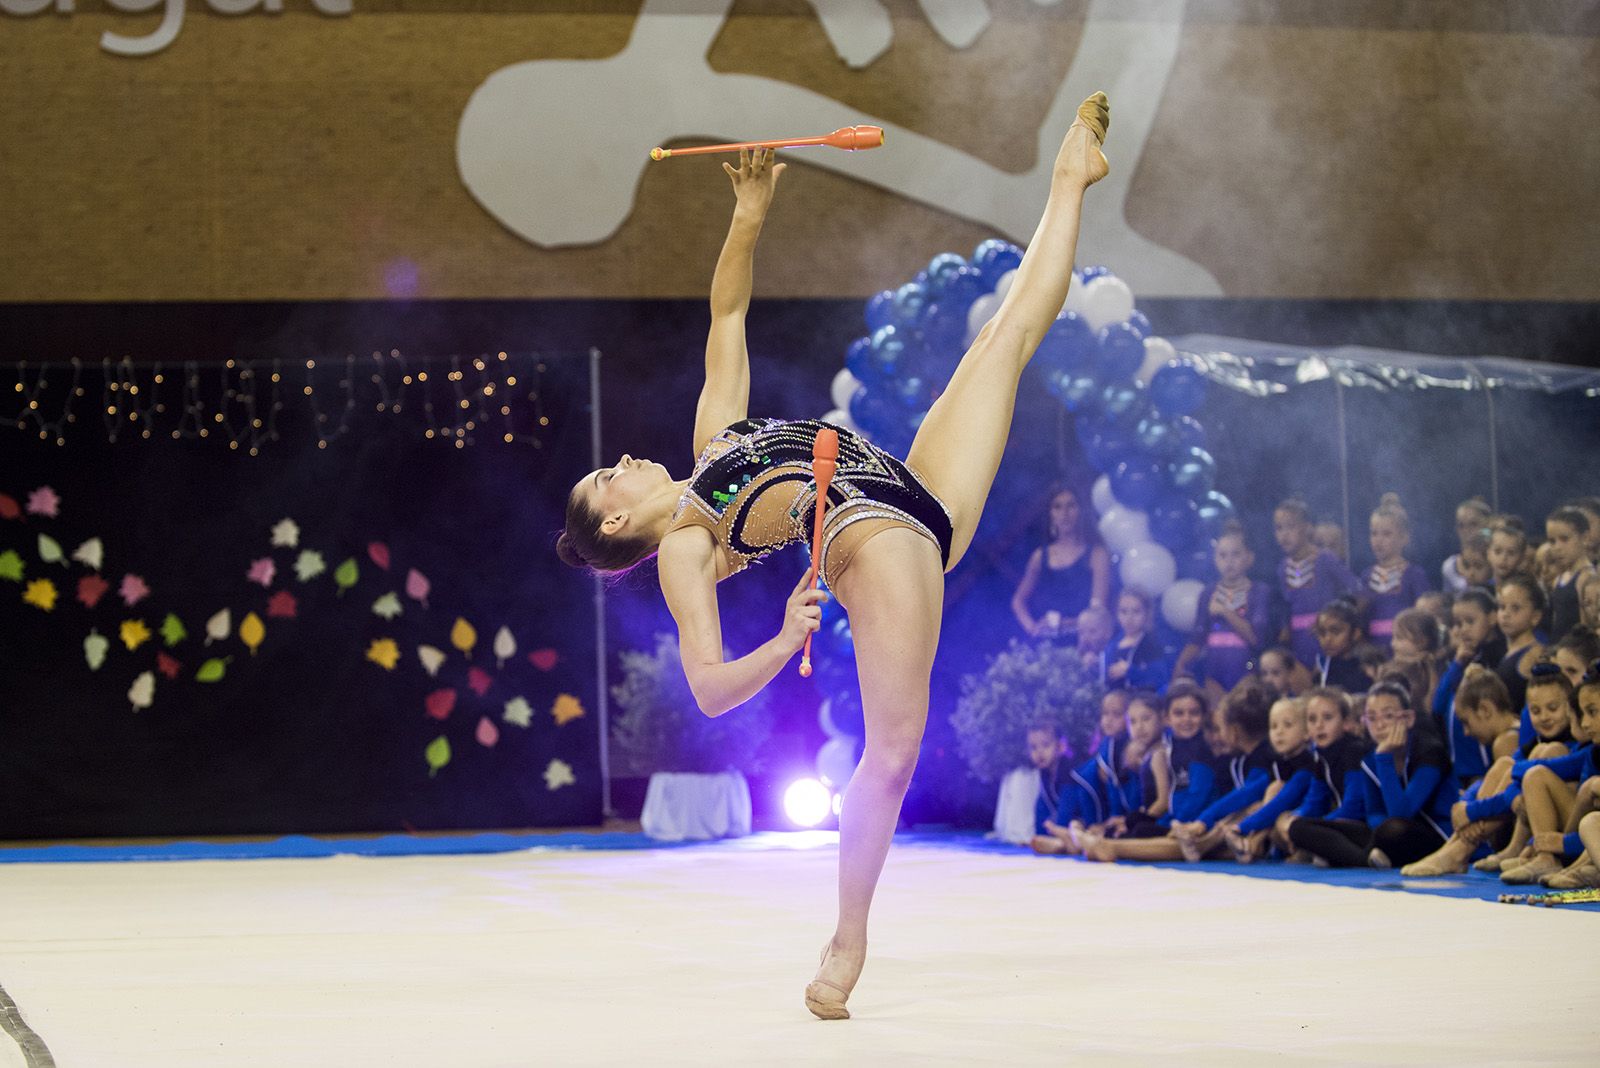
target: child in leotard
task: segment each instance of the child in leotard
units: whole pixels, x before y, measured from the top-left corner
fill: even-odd
[[[1229,694],[1221,706],[1224,729],[1236,754],[1221,764],[1219,778],[1223,788],[1229,790],[1190,821],[1173,825],[1172,831],[1186,860],[1197,861],[1217,850],[1225,851],[1223,832],[1251,812],[1264,795],[1271,780],[1271,768],[1275,755],[1268,740],[1270,704],[1266,692],[1248,680]]]
[[[1057,806],[1057,818],[1042,824],[1042,834],[1034,839],[1032,848],[1041,853],[1071,852],[1072,842],[1067,829],[1072,826],[1102,825],[1113,815],[1126,813],[1135,807],[1128,794],[1130,776],[1125,767],[1129,736],[1128,717],[1129,691],[1120,689],[1106,691],[1101,700],[1100,723],[1092,754],[1085,762],[1069,770]]]
[[[1531,576],[1517,572],[1509,576],[1497,586],[1497,623],[1506,643],[1507,652],[1496,667],[1497,672],[1506,684],[1514,706],[1520,708],[1525,700],[1528,679],[1533,665],[1543,655],[1544,647],[1533,631],[1545,608],[1545,597],[1541,587]],[[1521,736],[1524,744],[1531,739],[1531,728],[1525,722]]]
[[[1394,620],[1400,612],[1412,606],[1419,595],[1430,588],[1422,567],[1407,560],[1404,554],[1410,539],[1409,518],[1396,493],[1385,493],[1369,519],[1369,539],[1375,561],[1363,574],[1362,594],[1367,606],[1367,634],[1373,643],[1386,650],[1390,647]]]
[[[1525,570],[1525,561],[1528,544],[1524,524],[1519,517],[1507,514],[1494,517],[1491,527],[1491,533],[1487,556],[1491,571],[1491,583],[1496,588],[1510,576]]]
[[[1117,597],[1117,612],[1120,634],[1111,649],[1106,671],[1107,684],[1112,687],[1136,689],[1164,689],[1171,676],[1171,665],[1156,634],[1150,629],[1151,603],[1145,595],[1136,590],[1124,588]]]
[[[1503,874],[1535,860],[1539,851],[1530,844],[1532,829],[1522,802],[1524,776],[1536,761],[1568,756],[1573,739],[1572,730],[1574,688],[1558,667],[1546,660],[1533,666],[1525,691],[1526,706],[1522,710],[1516,753],[1493,764],[1477,790],[1476,801],[1470,802],[1465,813],[1474,820],[1511,814],[1517,818],[1505,847],[1474,865],[1480,870],[1497,871]],[[1539,865],[1547,871],[1556,869],[1546,862]]]
[[[1580,770],[1580,782],[1563,839],[1563,855],[1577,858],[1565,871],[1544,877],[1540,881],[1553,889],[1575,889],[1600,887],[1600,827],[1600,814],[1595,811],[1600,805],[1600,777],[1596,768],[1596,743],[1600,741],[1600,660],[1596,660],[1581,680],[1577,693],[1581,729],[1590,741],[1586,766]]]
[[[1243,530],[1237,523],[1231,523],[1217,540],[1212,554],[1219,579],[1201,592],[1194,630],[1180,655],[1173,673],[1178,676],[1188,674],[1198,662],[1197,682],[1212,681],[1224,691],[1231,690],[1248,673],[1251,662],[1269,635],[1270,593],[1265,585],[1252,581],[1247,574],[1255,560],[1245,541]]]
[[[1224,839],[1238,862],[1247,863],[1264,856],[1270,846],[1269,833],[1276,827],[1279,817],[1291,811],[1304,801],[1312,781],[1315,765],[1308,728],[1306,700],[1302,698],[1284,698],[1274,703],[1270,709],[1268,739],[1274,753],[1271,769],[1271,778],[1260,806],[1232,826],[1224,826]]]
[[[1354,594],[1360,588],[1357,579],[1337,557],[1317,548],[1311,537],[1312,527],[1308,506],[1296,497],[1282,502],[1274,512],[1274,531],[1277,542],[1284,555],[1277,572],[1279,612],[1282,622],[1279,640],[1287,643],[1300,663],[1311,665],[1318,651],[1314,630],[1317,614],[1323,606],[1337,597]]]
[[[1317,615],[1314,631],[1320,649],[1313,661],[1313,682],[1320,686],[1337,686],[1349,693],[1365,692],[1371,681],[1362,667],[1361,646],[1365,637],[1363,616],[1359,604],[1352,598],[1340,597],[1323,606]]]
[[[1039,793],[1035,808],[1035,834],[1043,834],[1045,822],[1063,820],[1060,811],[1062,791],[1067,781],[1068,766],[1058,728],[1053,722],[1041,721],[1028,728],[1026,737],[1030,763],[1038,771]]]
[[[1550,566],[1557,575],[1548,588],[1548,641],[1557,642],[1573,627],[1578,625],[1581,614],[1577,581],[1594,570],[1584,547],[1588,532],[1588,518],[1578,508],[1562,507],[1552,512],[1546,520],[1546,529]]]
[[[1492,671],[1506,655],[1505,643],[1496,624],[1496,607],[1493,595],[1482,587],[1470,587],[1458,596],[1453,606],[1450,639],[1453,652],[1433,692],[1432,711],[1447,739],[1453,772],[1459,785],[1465,787],[1485,774],[1491,763],[1487,742],[1473,740],[1464,718],[1456,706],[1456,692],[1470,666],[1479,665]]]
[[[1258,662],[1258,675],[1259,683],[1271,699],[1299,694],[1304,684],[1305,668],[1295,658],[1292,652],[1285,646],[1274,646],[1261,653]]]
[[[1536,667],[1528,689],[1528,710],[1541,740],[1512,769],[1512,780],[1520,782],[1522,812],[1529,836],[1528,853],[1518,865],[1502,865],[1500,877],[1505,883],[1533,883],[1564,868],[1564,831],[1577,829],[1568,826],[1580,782],[1595,774],[1591,742],[1570,681],[1553,663],[1543,662]]]
[[[1414,608],[1406,608],[1395,617],[1390,650],[1394,663],[1420,668],[1426,684],[1424,688],[1415,691],[1419,703],[1429,702],[1438,681],[1446,636],[1445,630],[1430,613]]]
[[[1326,520],[1314,523],[1312,531],[1312,542],[1320,550],[1326,551],[1348,566],[1348,553],[1343,529],[1339,524]]]
[[[1351,776],[1361,777],[1361,761],[1372,749],[1364,731],[1358,734],[1359,724],[1355,724],[1350,697],[1337,687],[1316,687],[1305,694],[1307,728],[1312,742],[1315,762],[1305,795],[1297,807],[1277,817],[1272,834],[1273,843],[1294,862],[1309,863],[1313,859],[1309,853],[1295,849],[1289,836],[1289,827],[1299,818],[1320,818],[1339,806],[1352,787],[1359,789],[1359,783],[1352,783]]]
[[[1128,703],[1129,744],[1124,755],[1124,768],[1131,776],[1130,787],[1123,795],[1132,808],[1112,815],[1099,830],[1109,837],[1142,837],[1166,831],[1158,822],[1170,809],[1172,777],[1165,734],[1166,701],[1152,689],[1131,691]]]
[[[1486,554],[1489,538],[1489,529],[1492,517],[1492,509],[1482,497],[1474,497],[1460,503],[1455,512],[1455,525],[1461,551],[1445,560],[1441,570],[1444,590],[1458,592],[1470,586],[1483,584],[1483,580],[1473,581],[1461,570],[1462,557],[1468,553],[1470,548],[1476,548],[1479,556]]]

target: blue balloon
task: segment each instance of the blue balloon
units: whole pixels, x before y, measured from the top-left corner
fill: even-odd
[[[852,369],[852,373],[865,385],[875,385],[894,378],[898,373],[900,363],[906,353],[906,342],[898,329],[892,324],[877,330],[872,337],[863,360],[863,373]]]
[[[1188,497],[1165,495],[1152,502],[1148,510],[1148,523],[1152,539],[1173,551],[1175,555],[1188,549],[1202,532],[1196,502]]]
[[[1093,468],[1100,471],[1111,471],[1119,463],[1135,454],[1136,448],[1129,433],[1118,428],[1102,424],[1080,434],[1080,443],[1083,447],[1086,459]]]
[[[890,324],[892,320],[893,309],[892,305],[894,292],[886,289],[874,295],[865,305],[864,316],[869,332],[874,332],[882,327]]]
[[[1215,490],[1210,490],[1201,497],[1197,503],[1197,515],[1206,538],[1213,541],[1221,536],[1226,525],[1236,518],[1236,511],[1230,499],[1225,495]]]
[[[926,310],[922,331],[924,343],[935,357],[945,350],[957,350],[958,357],[965,336],[966,316],[965,310],[954,307],[942,301],[931,305]]]
[[[851,420],[871,437],[876,438],[894,422],[897,406],[882,388],[872,388],[863,386],[858,388],[850,400],[849,409]]]
[[[1134,437],[1143,453],[1153,459],[1163,460],[1169,457],[1172,452],[1173,431],[1170,422],[1153,415],[1147,415],[1137,423],[1134,432]]]
[[[895,324],[906,327],[919,326],[929,301],[926,289],[918,282],[907,282],[896,290],[893,297],[893,320]]]
[[[1154,502],[1162,490],[1163,480],[1163,469],[1158,462],[1136,456],[1121,460],[1110,471],[1110,484],[1113,494],[1118,502],[1130,508],[1146,508]]]
[[[1104,387],[1101,394],[1101,413],[1105,420],[1130,433],[1146,410],[1145,388],[1136,381],[1112,382]]]
[[[1168,415],[1192,415],[1199,410],[1205,400],[1206,384],[1205,379],[1191,363],[1181,357],[1171,360],[1156,372],[1150,383],[1150,397],[1156,407]]]
[[[918,375],[903,376],[893,383],[889,383],[897,400],[903,408],[911,412],[925,411],[932,402],[932,391],[926,381]]]
[[[1116,323],[1103,328],[1098,335],[1100,354],[1101,376],[1105,381],[1114,382],[1131,379],[1142,364],[1145,356],[1142,336],[1127,323]]]
[[[826,624],[814,634],[813,645],[821,652],[831,658],[852,659],[854,655],[853,637],[848,616],[842,614]]]
[[[1101,388],[1099,382],[1091,374],[1067,375],[1059,388],[1058,396],[1068,411],[1081,418],[1087,416],[1096,414],[1100,398]]]
[[[1098,352],[1097,340],[1086,322],[1077,313],[1063,312],[1052,324],[1036,350],[1034,360],[1048,372],[1061,371],[1071,376],[1092,373]]]
[[[835,688],[831,691],[830,718],[835,727],[845,734],[860,738],[865,737],[864,714],[858,690],[848,682],[843,686]]]
[[[1191,446],[1176,454],[1167,469],[1169,486],[1179,494],[1193,500],[1198,500],[1215,487],[1216,462],[1209,452],[1200,447]]]
[[[926,269],[927,279],[927,288],[932,299],[937,300],[942,296],[949,281],[960,270],[968,267],[966,259],[958,253],[939,253],[931,259]]]
[[[1099,265],[1080,268],[1079,275],[1083,284],[1086,284],[1096,278],[1110,275],[1111,271],[1107,267]]]
[[[851,342],[845,357],[845,366],[857,380],[865,381],[862,375],[870,375],[869,363],[872,350],[872,339],[867,337],[860,337]]]
[[[997,239],[989,239],[979,244],[974,252],[972,264],[980,273],[988,288],[992,290],[1000,277],[1020,265],[1022,253],[1014,244]]]
[[[1153,329],[1149,319],[1142,312],[1135,310],[1129,318],[1127,324],[1136,330],[1142,339],[1153,335]]]
[[[1191,416],[1184,415],[1169,420],[1169,425],[1172,431],[1172,439],[1174,451],[1179,452],[1189,447],[1205,448],[1206,444],[1206,432],[1201,423]]]
[[[964,329],[966,315],[973,301],[979,296],[986,292],[981,273],[973,267],[963,264],[959,270],[946,277],[943,288],[938,298],[940,304],[960,316]]]

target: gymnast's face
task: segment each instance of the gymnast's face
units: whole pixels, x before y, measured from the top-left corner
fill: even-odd
[[[1306,707],[1306,722],[1308,731],[1312,740],[1318,747],[1325,748],[1334,744],[1346,731],[1341,707],[1337,702],[1326,696],[1318,696],[1308,699]]]
[[[1203,729],[1205,716],[1200,700],[1193,696],[1185,695],[1174,700],[1169,707],[1168,714],[1169,724],[1175,738],[1190,739],[1199,735]]]
[[[1557,738],[1569,727],[1570,719],[1568,699],[1564,690],[1559,685],[1529,685],[1527,693],[1527,706],[1532,725],[1541,739]]]
[[[611,526],[618,515],[629,512],[673,480],[664,465],[623,454],[616,465],[592,472],[579,483],[579,491],[585,494],[591,506],[604,517],[602,531],[608,535],[616,532]]]

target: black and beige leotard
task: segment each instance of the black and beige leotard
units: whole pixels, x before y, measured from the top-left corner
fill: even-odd
[[[816,420],[743,419],[716,434],[701,454],[669,526],[669,531],[687,525],[706,527],[731,560],[730,575],[775,550],[794,543],[809,543],[813,526],[816,487],[811,468],[815,435],[829,425],[838,432],[840,446],[836,472],[829,486],[820,576],[825,583],[841,574],[856,550],[873,534],[890,527],[906,527],[926,536],[939,547],[942,563],[948,565],[953,529],[948,509],[903,462],[852,431]]]

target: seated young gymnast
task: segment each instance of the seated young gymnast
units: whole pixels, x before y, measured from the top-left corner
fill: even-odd
[[[1313,746],[1314,764],[1310,783],[1299,806],[1278,816],[1273,829],[1272,842],[1293,862],[1310,863],[1312,855],[1294,847],[1288,829],[1295,820],[1304,817],[1319,818],[1338,807],[1352,788],[1360,788],[1359,782],[1352,783],[1352,775],[1358,779],[1362,775],[1361,762],[1372,749],[1364,731],[1358,734],[1350,729],[1356,719],[1350,697],[1337,687],[1317,687],[1305,694],[1307,726]]]
[[[1057,818],[1046,822],[1032,844],[1036,852],[1051,854],[1075,851],[1067,828],[1073,825],[1102,825],[1113,816],[1125,814],[1137,806],[1129,792],[1137,788],[1130,765],[1137,767],[1137,758],[1130,762],[1129,690],[1109,690],[1102,696],[1098,734],[1092,755],[1083,764],[1071,769],[1062,787],[1056,807]]]
[[[1580,785],[1594,773],[1593,746],[1573,686],[1555,664],[1546,662],[1536,666],[1528,690],[1528,710],[1541,741],[1530,749],[1527,756],[1512,766],[1512,779],[1521,785],[1519,804],[1529,840],[1520,863],[1501,865],[1501,881],[1514,884],[1533,883],[1564,868],[1565,833],[1576,830],[1576,824],[1569,826]],[[1563,734],[1555,733],[1558,722],[1566,727]]]
[[[1110,170],[1101,148],[1110,118],[1105,96],[1097,93],[1081,105],[1053,163],[1050,190],[1040,223],[994,316],[982,327],[923,420],[903,462],[852,431],[812,420],[786,421],[748,417],[750,369],[743,322],[750,302],[753,249],[783,165],[773,165],[771,152],[742,153],[738,169],[725,165],[735,193],[734,217],[713,278],[705,380],[692,425],[694,468],[688,479],[675,480],[663,465],[630,456],[586,476],[573,487],[557,551],[567,563],[615,573],[655,556],[664,597],[678,628],[683,665],[692,694],[706,715],[723,715],[746,701],[777,675],[820,627],[821,599],[831,594],[849,612],[867,727],[864,754],[845,792],[840,823],[838,921],[805,996],[806,1007],[820,1018],[841,1020],[867,957],[867,916],[923,739],[946,574],[970,546],[1006,445],[1022,373],[1062,308],[1071,283],[1083,196]],[[716,584],[784,545],[809,544],[819,493],[811,468],[815,441],[823,430],[837,431],[838,459],[828,494],[822,547],[810,564],[829,592],[812,589],[812,572],[802,575],[787,601],[779,634],[746,655],[725,662]]]
[[[1223,836],[1226,829],[1251,812],[1264,795],[1271,782],[1271,767],[1276,755],[1268,739],[1271,704],[1264,690],[1247,680],[1229,694],[1220,707],[1223,726],[1235,754],[1219,766],[1219,781],[1228,792],[1212,802],[1191,821],[1173,823],[1172,832],[1186,861],[1198,861],[1214,851],[1225,851]]]
[[[1293,852],[1291,844],[1276,835],[1280,822],[1304,802],[1317,771],[1317,759],[1312,747],[1308,721],[1308,702],[1304,697],[1279,699],[1270,708],[1268,739],[1274,753],[1269,783],[1260,806],[1233,825],[1223,827],[1224,839],[1237,862],[1248,863],[1265,855],[1271,846],[1278,846],[1285,854]]]
[[[1444,830],[1457,791],[1449,775],[1447,750],[1430,715],[1416,715],[1407,687],[1389,680],[1374,686],[1366,696],[1363,720],[1376,748],[1362,761],[1362,779],[1354,779],[1340,806],[1324,818],[1300,818],[1288,826],[1289,837],[1296,850],[1305,850],[1326,865],[1338,867],[1386,867],[1413,862],[1435,851],[1448,837]]]
[[[1336,686],[1350,693],[1363,692],[1369,688],[1371,681],[1363,667],[1362,654],[1365,644],[1365,620],[1361,605],[1353,597],[1338,597],[1324,605],[1317,613],[1314,632],[1319,649],[1313,662],[1313,681],[1320,686]]]
[[[1152,690],[1130,691],[1128,703],[1129,743],[1123,757],[1123,768],[1127,778],[1127,787],[1120,794],[1125,807],[1111,815],[1099,829],[1111,837],[1148,836],[1169,807],[1172,779],[1166,735],[1166,700]]]
[[[1467,871],[1468,862],[1479,847],[1509,833],[1515,794],[1504,794],[1512,785],[1511,770],[1518,751],[1518,717],[1511,707],[1510,693],[1498,675],[1482,664],[1470,666],[1454,697],[1455,716],[1465,729],[1472,748],[1490,754],[1490,768],[1481,779],[1469,785],[1463,797],[1451,806],[1452,835],[1436,852],[1401,869],[1402,876],[1430,877]]]
[[[1067,777],[1070,769],[1063,751],[1062,740],[1055,722],[1041,721],[1030,727],[1026,733],[1026,743],[1030,763],[1038,771],[1039,793],[1035,808],[1035,834],[1043,833],[1046,821],[1065,822],[1059,810],[1063,789],[1067,784]]]
[[[1432,711],[1447,739],[1454,776],[1463,788],[1485,775],[1492,759],[1485,743],[1473,741],[1455,702],[1457,690],[1470,666],[1479,665],[1491,670],[1505,657],[1505,643],[1495,623],[1497,609],[1492,593],[1480,587],[1470,587],[1458,595],[1451,609],[1450,643],[1454,655],[1447,663],[1433,692]]]

